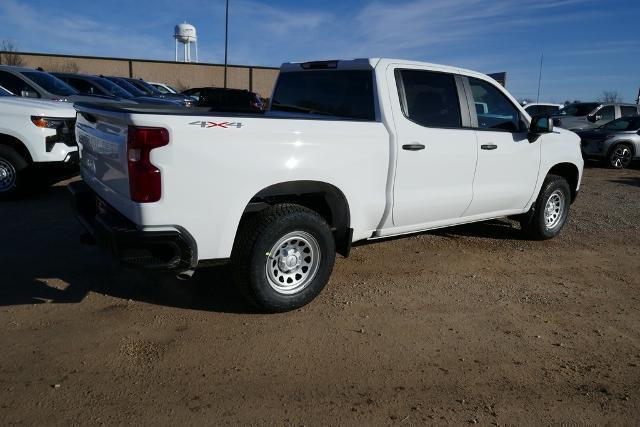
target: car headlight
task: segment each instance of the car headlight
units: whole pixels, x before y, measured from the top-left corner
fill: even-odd
[[[53,118],[38,116],[31,116],[31,120],[36,127],[42,128],[57,129],[65,125],[65,119]]]

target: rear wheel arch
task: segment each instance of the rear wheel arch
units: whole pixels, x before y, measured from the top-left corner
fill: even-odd
[[[577,166],[573,163],[563,162],[555,165],[548,171],[546,176],[553,175],[559,176],[565,179],[569,185],[571,192],[571,202],[573,202],[577,195],[577,190],[579,179],[579,170]]]
[[[0,145],[8,146],[14,149],[17,153],[21,155],[24,160],[29,164],[33,163],[33,159],[29,150],[23,142],[17,138],[13,136],[8,134],[0,133]]]
[[[352,233],[350,226],[350,211],[348,202],[343,192],[334,185],[321,181],[301,180],[283,182],[269,186],[261,190],[253,196],[243,212],[243,220],[252,215],[276,204],[292,203],[306,207],[316,212],[324,218],[332,229],[335,239],[337,252],[344,256],[348,256],[351,247]]]

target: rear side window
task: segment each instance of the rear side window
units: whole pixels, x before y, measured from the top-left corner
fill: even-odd
[[[426,127],[461,127],[460,105],[454,76],[450,74],[418,70],[397,70],[396,77],[401,103],[405,116],[416,123]]]
[[[518,132],[521,128],[520,119],[518,110],[501,91],[491,84],[485,81],[470,77],[469,80],[476,107],[477,120],[479,128],[502,130],[510,132]],[[482,108],[478,108],[478,104],[482,104]]]
[[[629,106],[621,106],[621,116],[624,117],[638,116],[638,109],[637,107]]]
[[[558,115],[560,110],[560,107],[556,106],[547,106],[546,109],[546,114],[553,115]]]
[[[366,120],[375,121],[375,111],[373,82],[373,74],[371,70],[312,70],[314,71],[291,72],[281,73],[274,92],[271,111],[283,111],[332,116],[347,119]]]

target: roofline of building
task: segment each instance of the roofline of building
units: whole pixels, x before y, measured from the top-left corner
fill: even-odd
[[[94,59],[95,60],[108,60],[123,61],[127,62],[131,61],[136,62],[159,63],[167,64],[198,65],[221,67],[224,67],[224,64],[214,63],[196,62],[198,63],[192,62],[189,63],[172,61],[147,59],[129,58],[109,57],[78,55],[74,55],[31,52],[3,51],[0,50],[0,54],[30,55],[39,56],[65,58]],[[279,67],[274,67],[250,65],[228,64],[228,67],[262,69],[279,70]]]

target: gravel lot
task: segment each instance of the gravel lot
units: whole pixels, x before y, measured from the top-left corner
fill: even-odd
[[[339,259],[329,285],[316,301],[299,311],[276,315],[254,314],[230,285],[226,268],[199,271],[190,282],[122,270],[97,248],[79,244],[80,227],[71,214],[63,184],[22,201],[0,204],[0,343],[0,424],[234,424],[239,423],[304,425],[337,424],[423,424],[427,423],[536,424],[561,423],[631,425],[640,423],[640,170],[614,171],[591,166],[586,169],[581,194],[573,206],[568,225],[558,239],[545,242],[522,241],[517,226],[504,220],[450,229],[354,248],[350,259]]]

